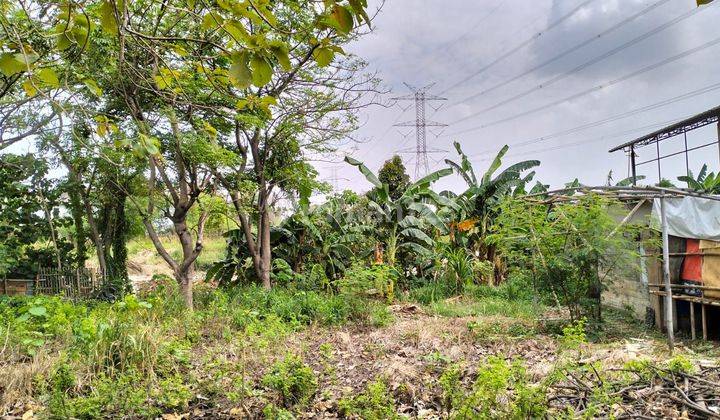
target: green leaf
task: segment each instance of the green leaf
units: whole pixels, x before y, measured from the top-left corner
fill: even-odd
[[[102,29],[109,34],[114,34],[118,33],[118,28],[112,4],[108,1],[104,1],[101,6],[100,10],[101,18],[100,20]]]
[[[227,21],[224,26],[225,30],[230,34],[234,41],[239,43],[243,43],[248,37],[248,33],[244,26],[240,22],[232,20],[234,21]]]
[[[502,149],[498,153],[494,159],[492,163],[483,177],[482,182],[484,184],[490,181],[491,178],[495,171],[501,166],[502,162],[502,158],[507,152],[509,148],[509,145],[504,145]]]
[[[374,174],[361,162],[348,156],[346,156],[344,160],[348,163],[354,166],[358,167],[359,171],[365,176],[367,180],[373,184],[376,188],[382,188],[383,184],[379,180],[375,174]]]
[[[255,86],[260,87],[264,86],[271,81],[273,71],[271,66],[268,62],[264,57],[258,55],[254,55],[250,62],[250,67],[252,71],[252,82]]]
[[[315,60],[320,67],[325,67],[329,65],[333,61],[335,54],[333,50],[327,47],[317,47],[313,52],[313,56]]]
[[[428,256],[432,254],[432,252],[426,248],[416,243],[411,242],[407,242],[402,244],[397,248],[404,248],[417,254],[423,256]]]
[[[0,70],[5,76],[9,77],[28,69],[27,66],[23,58],[22,54],[18,54],[9,52],[7,52],[0,55]]]
[[[215,30],[223,24],[224,20],[220,15],[214,12],[211,12],[205,15],[204,14],[202,21],[201,28],[207,31]]]
[[[352,8],[355,14],[361,16],[370,28],[371,24],[371,21],[366,11],[367,3],[365,0],[348,0],[349,4]]]
[[[339,32],[346,35],[350,33],[354,27],[354,23],[352,13],[344,6],[336,4],[333,9],[331,16],[333,20],[338,25],[334,25]]]
[[[446,234],[448,230],[447,226],[433,210],[424,203],[415,202],[410,204],[409,209],[417,212],[423,216],[424,220],[440,231],[441,234]]]
[[[287,47],[283,46],[271,46],[271,51],[275,57],[282,68],[286,71],[290,71],[292,66],[290,61],[289,54]]]
[[[29,307],[28,313],[36,317],[40,317],[48,315],[47,314],[47,309],[43,306],[34,306],[30,308]]]
[[[252,73],[248,64],[249,58],[247,52],[237,53],[232,55],[232,63],[229,70],[230,81],[237,87],[241,89],[246,89],[251,85],[253,78]]]
[[[60,84],[58,77],[56,73],[53,69],[49,68],[43,68],[36,73],[37,78],[44,84],[52,88],[57,88]]]
[[[421,241],[427,245],[432,245],[434,242],[429,236],[419,229],[415,228],[407,228],[399,233],[403,236],[417,240]]]
[[[90,79],[84,79],[83,82],[90,91],[93,94],[99,97],[102,96],[103,91],[102,90],[94,80]]]

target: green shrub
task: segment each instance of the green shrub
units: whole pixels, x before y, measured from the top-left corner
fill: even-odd
[[[383,298],[389,303],[393,301],[395,296],[394,288],[399,276],[397,269],[392,266],[385,264],[373,264],[368,266],[363,263],[354,263],[342,279],[337,280],[333,283],[343,294]]]
[[[667,368],[669,371],[677,373],[692,373],[695,371],[695,367],[691,361],[686,356],[682,355],[677,355],[671,359],[666,362]]]
[[[365,390],[361,394],[341,399],[338,403],[338,410],[341,416],[346,417],[355,417],[367,420],[373,420],[392,419],[399,418],[396,411],[395,402],[392,396],[389,392],[385,381],[381,379],[377,379],[367,385]]]
[[[469,418],[487,419],[496,418],[538,418],[543,416],[546,410],[543,393],[540,387],[533,386],[528,383],[528,377],[520,361],[509,362],[497,357],[491,356],[485,364],[479,368],[471,389],[466,391],[461,388],[459,369],[455,365],[448,368],[441,378],[441,385],[443,392],[443,400],[451,409],[451,417],[464,419]]]
[[[317,389],[317,380],[312,369],[307,365],[296,355],[289,354],[281,361],[275,363],[270,371],[262,379],[262,384],[267,387],[276,391],[280,394],[284,406],[289,407],[299,404],[306,404],[315,393]]]

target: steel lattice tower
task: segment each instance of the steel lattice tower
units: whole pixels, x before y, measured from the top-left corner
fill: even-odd
[[[447,99],[427,92],[435,83],[431,84],[422,88],[417,88],[411,85],[404,83],[412,92],[411,94],[390,99],[397,101],[415,101],[415,121],[408,121],[394,125],[400,127],[415,127],[416,135],[416,143],[415,152],[416,156],[415,179],[418,179],[429,171],[429,167],[427,154],[431,152],[443,152],[438,150],[428,150],[427,146],[426,135],[426,127],[444,127],[448,125],[426,120],[426,103],[429,101],[443,101]]]

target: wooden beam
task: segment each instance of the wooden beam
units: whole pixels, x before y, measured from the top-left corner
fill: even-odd
[[[611,232],[606,239],[608,239],[615,235],[620,228],[625,225],[646,202],[647,201],[643,199],[638,202],[635,206],[625,217]],[[632,183],[635,183],[634,179]]]

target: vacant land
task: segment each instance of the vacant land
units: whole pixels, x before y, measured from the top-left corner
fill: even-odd
[[[495,289],[475,289],[473,293],[423,305],[407,301],[390,305],[361,297],[283,289],[266,292],[253,287],[222,291],[203,287],[197,294],[198,309],[192,314],[184,311],[170,284],[159,284],[154,291],[139,299],[131,295],[117,303],[73,304],[56,298],[8,299],[2,305],[3,344],[0,354],[0,392],[3,416],[19,417],[236,418],[260,417],[273,418],[495,418],[553,416],[588,417],[708,417],[717,412],[719,372],[715,366],[717,351],[713,346],[698,344],[682,346],[671,357],[661,337],[619,313],[608,312],[602,331],[581,323],[568,323],[562,311],[504,297]]]

